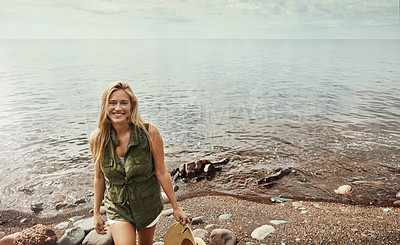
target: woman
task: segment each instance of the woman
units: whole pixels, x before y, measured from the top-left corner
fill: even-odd
[[[168,197],[173,207],[175,219],[184,225],[190,221],[187,214],[180,209],[177,203],[169,173],[167,172],[164,161],[164,154],[162,137],[154,125],[145,123],[139,115],[138,102],[136,97],[127,83],[119,81],[110,84],[103,93],[100,116],[97,129],[90,135],[90,146],[95,165],[94,192],[94,227],[98,234],[105,234],[106,230],[100,212],[100,207],[103,197],[105,201],[106,213],[115,245],[136,243],[136,231],[138,235],[139,244],[152,244],[156,225],[163,207],[162,197],[160,191],[160,184]]]

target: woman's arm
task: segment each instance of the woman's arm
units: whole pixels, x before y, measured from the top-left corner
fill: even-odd
[[[102,201],[104,197],[105,187],[105,182],[103,172],[95,166],[94,188],[94,228],[98,234],[106,234],[106,228],[104,225],[103,220],[100,213],[100,208]],[[90,138],[90,148],[93,156],[93,139],[94,141],[93,134],[92,134]]]
[[[175,219],[183,225],[190,223],[188,216],[184,211],[180,209],[177,202],[170,176],[165,166],[164,160],[164,156],[163,141],[161,136],[158,130],[154,125],[150,124],[149,127],[149,134],[151,138],[150,142],[151,152],[152,152],[155,174],[159,182],[170,201],[174,212]]]

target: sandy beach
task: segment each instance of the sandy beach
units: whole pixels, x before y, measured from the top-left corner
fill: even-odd
[[[261,203],[244,200],[228,196],[200,196],[178,201],[180,205],[192,218],[202,217],[203,224],[191,225],[192,230],[203,229],[210,224],[214,224],[221,228],[233,231],[237,238],[237,244],[362,244],[400,244],[400,209],[395,207],[361,206],[337,203],[319,202],[297,201],[269,204],[271,203]],[[64,222],[74,215],[83,215],[90,218],[89,209],[85,208],[81,210],[72,212],[64,212],[56,217],[48,218],[39,218],[33,214],[26,214],[13,211],[1,211],[0,238],[40,223],[53,227],[59,223]],[[173,217],[162,216],[158,224],[155,236],[155,241],[162,241],[166,231],[170,225],[174,223]],[[252,231],[263,225],[272,225],[276,230],[262,241],[255,240],[251,236]],[[223,214],[232,214],[231,218],[227,220],[220,220],[219,216]],[[28,218],[32,221],[25,224],[20,223],[21,218]],[[278,225],[269,222],[273,220],[287,221]],[[63,234],[64,230],[56,230],[58,237]],[[166,204],[164,209],[169,209],[170,205]],[[72,221],[68,228],[72,227]]]

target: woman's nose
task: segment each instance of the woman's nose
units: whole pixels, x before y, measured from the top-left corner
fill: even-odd
[[[115,110],[116,108],[117,110],[121,108],[121,104],[119,103],[117,103],[116,106]]]

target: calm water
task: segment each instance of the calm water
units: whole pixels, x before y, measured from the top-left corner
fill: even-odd
[[[208,190],[230,194],[263,198],[279,195],[292,197],[353,202],[333,194],[333,189],[342,184],[353,184],[356,194],[367,196],[376,204],[392,202],[400,188],[400,91],[400,40],[0,40],[0,140],[0,208],[27,210],[32,202],[44,202],[49,211],[58,201],[65,200],[70,203],[77,199],[90,196],[94,172],[89,151],[88,138],[91,131],[96,127],[101,93],[109,83],[116,80],[128,81],[137,95],[142,116],[157,125],[163,136],[166,150],[166,161],[170,170],[183,163],[201,159],[217,161],[228,157],[231,161],[214,180],[182,186],[181,193]],[[256,181],[278,167],[292,167],[296,171],[281,180],[274,188],[266,189],[258,186]]]

